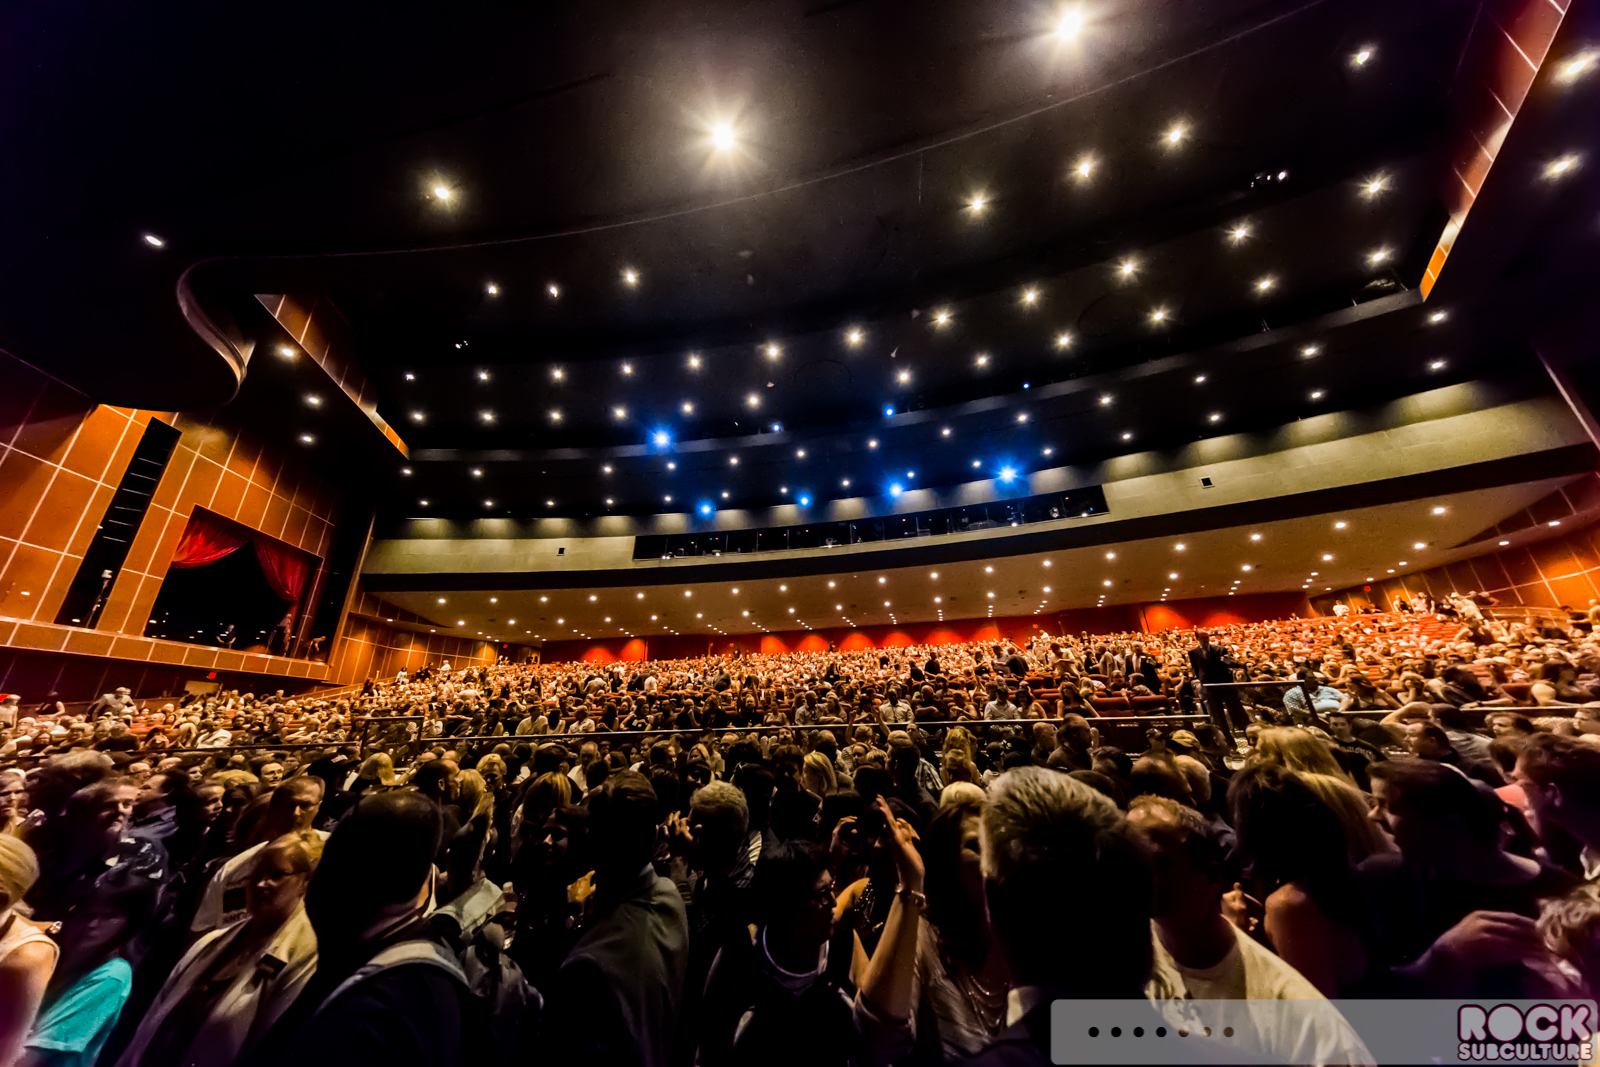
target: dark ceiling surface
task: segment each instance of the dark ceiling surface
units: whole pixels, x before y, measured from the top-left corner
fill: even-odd
[[[777,485],[808,482],[831,496],[881,493],[891,472],[915,460],[922,484],[957,482],[1001,462],[1052,466],[1277,423],[1471,377],[1529,378],[1530,358],[1515,303],[1423,304],[1415,288],[1445,219],[1437,198],[1452,149],[1448,105],[1479,5],[1452,0],[1025,2],[814,0],[809,3],[426,5],[28,5],[0,12],[0,87],[21,106],[0,110],[0,189],[9,235],[0,262],[0,345],[111,401],[169,408],[227,401],[235,387],[178,311],[179,277],[249,341],[276,348],[284,339],[252,303],[253,293],[320,294],[344,315],[385,417],[415,450],[407,465],[380,447],[360,453],[391,514],[582,514],[671,510],[664,497],[775,504]],[[322,433],[298,395],[316,387],[258,355],[234,406],[264,431],[330,448],[367,424]],[[1593,272],[1593,222],[1545,228],[1513,265],[1521,286]],[[1593,183],[1576,182],[1553,210],[1586,219]]]

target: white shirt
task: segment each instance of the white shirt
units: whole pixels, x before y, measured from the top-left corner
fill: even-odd
[[[885,703],[880,705],[878,709],[885,722],[895,723],[908,723],[912,721],[912,712],[909,704],[902,700],[897,703]]]
[[[1326,1001],[1320,991],[1288,963],[1230,924],[1236,945],[1214,966],[1201,969],[1186,968],[1177,963],[1163,946],[1157,926],[1152,922],[1154,968],[1146,995],[1159,1003],[1189,1000],[1242,1000],[1251,1002],[1285,1000]],[[1276,1016],[1265,1010],[1255,1014],[1262,1046],[1268,1051],[1272,1062],[1319,1064],[1370,1064],[1376,1062],[1362,1040],[1330,1003],[1325,1010],[1300,1013],[1291,1026],[1279,1028]]]

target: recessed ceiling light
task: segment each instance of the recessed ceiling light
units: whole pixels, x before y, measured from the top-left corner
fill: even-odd
[[[432,187],[432,194],[440,200],[448,201],[452,194],[450,189],[446,185],[439,184]]]
[[[480,418],[486,422],[493,422],[495,418],[493,411],[485,410],[480,413]]]
[[[1217,422],[1221,420],[1222,416],[1220,413],[1213,413],[1208,416],[1209,421],[1213,422]]]
[[[1359,66],[1364,66],[1373,56],[1375,50],[1371,46],[1363,47],[1353,54],[1351,58],[1354,65]]]
[[[1031,304],[1036,303],[1039,295],[1037,289],[1030,288],[1023,291],[1021,299],[1024,304]]]
[[[314,437],[309,434],[301,434],[299,439],[302,443],[309,444],[314,443]]]
[[[1274,287],[1276,283],[1276,279],[1272,277],[1268,276],[1257,280],[1254,287],[1261,292],[1268,291]]]
[[[969,200],[968,207],[973,213],[981,213],[985,208],[987,204],[987,199],[985,195],[980,193],[975,195]]]
[[[625,268],[621,275],[623,283],[631,287],[637,285],[639,280],[639,275],[633,268]]]
[[[1443,359],[1431,361],[1429,364],[1429,369],[1435,371],[1443,369],[1446,364]]]
[[[1178,144],[1186,135],[1187,132],[1184,126],[1178,125],[1169,129],[1165,136],[1166,141],[1170,144]]]
[[[1165,309],[1158,308],[1152,311],[1150,317],[1153,322],[1161,322],[1165,321],[1167,317],[1167,313]]]
[[[1017,414],[1016,421],[1020,423],[1027,423],[1029,416],[1027,412]]]
[[[497,284],[491,282],[486,287],[486,291],[488,295],[494,296],[499,294],[499,288]]]
[[[1230,238],[1235,241],[1241,241],[1249,235],[1249,228],[1245,225],[1241,224],[1235,226],[1229,233]]]
[[[1389,257],[1390,253],[1388,249],[1379,249],[1369,254],[1368,258],[1370,263],[1377,264],[1386,261]]]
[[[1131,432],[1124,432],[1121,436],[1122,441],[1130,441],[1134,435]]]
[[[1557,70],[1557,79],[1564,83],[1570,83],[1596,69],[1597,63],[1600,58],[1600,51],[1594,50],[1589,50],[1562,62]]]
[[[1559,177],[1577,167],[1578,159],[1575,155],[1568,155],[1552,161],[1545,166],[1545,176],[1549,178]]]
[[[613,409],[613,416],[617,419],[622,419],[626,417],[627,413],[626,408],[619,406],[614,408]]]
[[[1501,540],[1498,542],[1500,546],[1505,546],[1509,545],[1509,540]]]
[[[746,401],[748,406],[753,408],[759,406],[760,400],[759,396],[753,393],[748,395]]]
[[[948,324],[951,318],[951,314],[948,310],[940,309],[934,315],[934,323],[938,326],[944,326]]]
[[[1120,265],[1120,273],[1125,276],[1133,275],[1137,267],[1135,260],[1129,259],[1123,261]]]
[[[1206,376],[1203,374],[1196,376],[1194,380],[1194,384],[1203,384],[1206,380]]]
[[[903,384],[909,382],[911,372],[903,370],[898,374],[898,381]]]
[[[1315,390],[1310,395],[1311,400],[1319,400],[1323,398],[1324,394],[1324,390]]]
[[[144,242],[151,247],[159,248],[164,247],[166,243],[164,239],[154,234],[146,233],[143,237]]]
[[[1176,580],[1179,576],[1177,572],[1169,573],[1169,579]]]
[[[305,398],[306,403],[311,406],[320,406],[322,402],[321,397],[315,394],[307,394]]]
[[[1316,356],[1320,350],[1318,345],[1309,345],[1302,348],[1301,353],[1302,357],[1308,358]]]

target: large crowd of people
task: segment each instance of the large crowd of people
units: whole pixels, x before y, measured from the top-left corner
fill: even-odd
[[[0,1066],[217,1067],[302,1063],[483,1064],[552,1061],[646,1066],[1049,1062],[1049,1005],[1054,998],[1235,999],[1594,996],[1600,989],[1600,647],[1588,615],[1499,620],[1468,599],[1454,617],[1350,614],[1158,633],[1032,635],[1020,641],[627,663],[436,663],[346,692],[292,696],[218,692],[167,703],[113,691],[80,711],[15,695],[0,702]],[[1360,1039],[1333,1011],[1315,1025],[1263,1035],[1281,1062],[1369,1063]],[[1095,721],[1159,711],[1136,745],[1110,745]]]

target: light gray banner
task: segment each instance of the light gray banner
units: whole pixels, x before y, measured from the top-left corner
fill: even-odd
[[[1594,1001],[1348,1000],[1218,1000],[1214,1001],[1058,1000],[1051,1004],[1050,1055],[1057,1064],[1442,1064],[1465,1063],[1587,1064],[1594,1061],[1600,1024]]]

